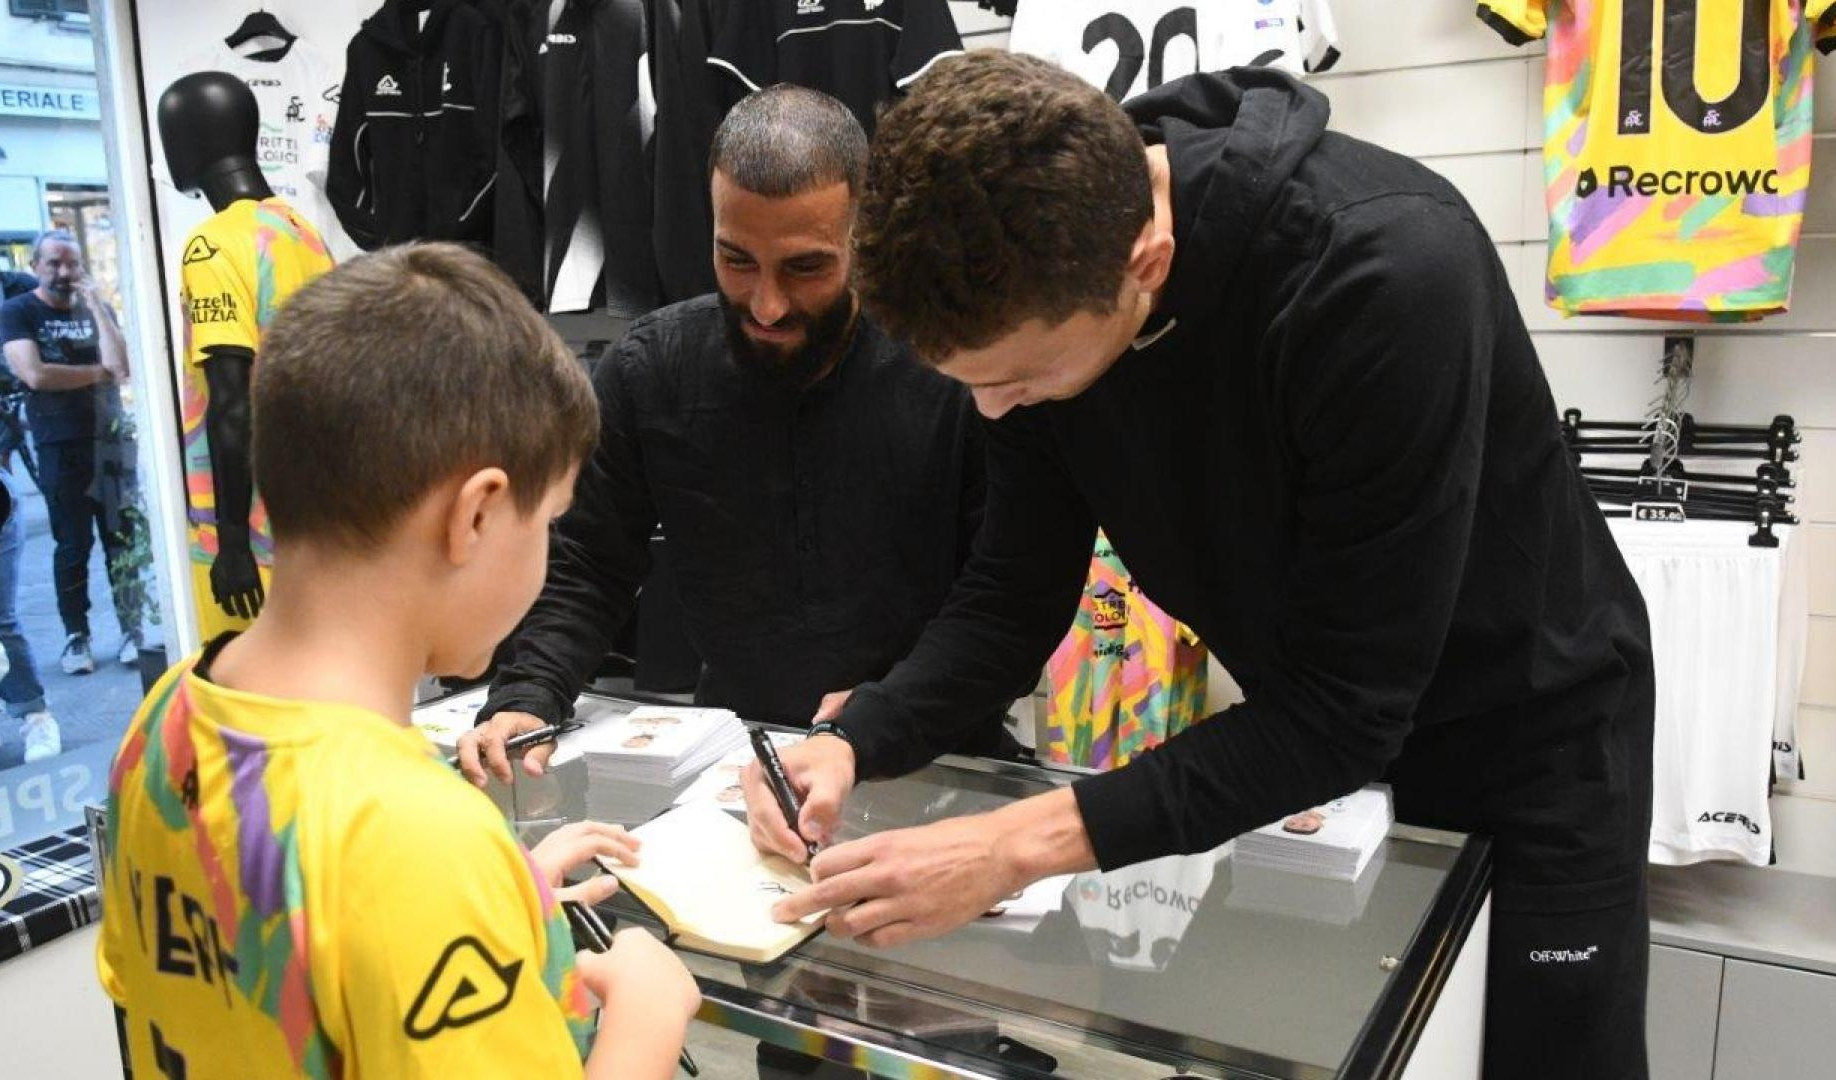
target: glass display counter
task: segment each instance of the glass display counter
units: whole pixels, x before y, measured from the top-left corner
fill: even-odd
[[[1163,1077],[1178,1072],[1213,1077],[1477,1076],[1490,851],[1482,838],[1396,826],[1374,860],[1353,883],[1232,863],[1231,848],[1074,877],[1028,895],[1029,908],[981,920],[938,939],[876,950],[821,934],[773,965],[750,965],[683,952],[705,995],[701,1019],[779,1045],[890,1077]],[[981,812],[1076,779],[1071,770],[948,757],[908,777],[860,785],[845,805],[841,839]],[[584,813],[585,769],[577,758],[536,781],[521,775],[506,802],[527,842]],[[606,911],[636,924],[657,925],[636,903],[619,895]]]

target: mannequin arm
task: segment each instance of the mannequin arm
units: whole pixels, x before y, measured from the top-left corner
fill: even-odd
[[[254,355],[249,350],[231,346],[208,347],[202,364],[210,396],[205,419],[213,481],[219,552],[211,573],[214,597],[229,613],[250,618],[259,611],[261,588],[251,549],[249,518],[254,500],[251,461],[250,384]]]

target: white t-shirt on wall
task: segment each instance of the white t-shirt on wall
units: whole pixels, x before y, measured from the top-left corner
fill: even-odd
[[[279,60],[257,59],[244,53],[274,48],[277,42],[254,38],[239,51],[217,40],[213,47],[183,64],[185,73],[215,70],[233,74],[251,87],[261,115],[257,157],[269,186],[322,234],[335,260],[342,263],[362,252],[345,234],[324,192],[331,138],[342,77],[341,67],[303,39],[296,39]],[[176,224],[188,231],[212,212],[201,200],[184,198],[171,188],[160,148],[154,168],[164,190],[161,203],[178,211]],[[195,211],[178,210],[182,203],[196,203]]]
[[[1326,0],[1022,0],[1016,9],[1009,40],[1009,50],[1049,59],[1122,101],[1183,75],[1247,65],[1276,67],[1297,74],[1327,70],[1338,58],[1332,14]]]

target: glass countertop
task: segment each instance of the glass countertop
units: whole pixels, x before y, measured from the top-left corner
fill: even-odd
[[[885,1075],[1048,1076],[1041,1052],[1058,1061],[1058,1075],[1164,1076],[1172,1069],[1229,1077],[1326,1077],[1380,1052],[1410,1011],[1423,1011],[1421,986],[1463,939],[1483,888],[1484,858],[1464,836],[1398,826],[1355,883],[1232,863],[1230,844],[1209,853],[1161,859],[1108,873],[1090,872],[1031,891],[1010,910],[936,939],[878,950],[820,934],[774,965],[750,965],[685,953],[717,1020],[787,1045],[817,1045],[827,1036],[882,1042],[913,1060],[907,1069],[883,1054],[862,1063]],[[947,757],[909,777],[860,785],[845,805],[841,839],[981,812],[1071,781],[1076,772]],[[586,772],[578,758],[499,796],[530,844],[561,823],[587,816]],[[641,808],[620,794],[633,823],[668,808],[668,794]],[[609,907],[622,918],[655,925],[636,903],[620,896]]]

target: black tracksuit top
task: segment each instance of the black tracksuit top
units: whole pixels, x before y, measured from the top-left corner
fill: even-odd
[[[1247,701],[1194,726],[1120,770],[1082,780],[1073,788],[1100,864],[1107,868],[1171,853],[1192,853],[1378,778],[1414,726],[1539,723],[1538,701],[1649,662],[1648,628],[1637,589],[1561,440],[1551,394],[1490,238],[1448,182],[1414,161],[1327,130],[1324,96],[1277,71],[1242,69],[1175,80],[1126,106],[1150,143],[1164,143],[1170,156],[1176,254],[1171,278],[1145,334],[1099,381],[1075,399],[1016,409],[988,427],[988,495],[983,533],[950,599],[903,664],[855,693],[840,722],[854,740],[863,779],[916,768],[1027,671],[1036,672],[1070,624],[1099,522],[1146,594],[1197,632],[1246,690]]]
[[[404,0],[386,0],[350,41],[328,166],[327,196],[350,238],[367,251],[413,239],[468,241],[487,245],[492,239],[492,190],[497,170],[499,87],[503,47],[500,27],[466,0],[432,0],[423,25],[415,5]]]

